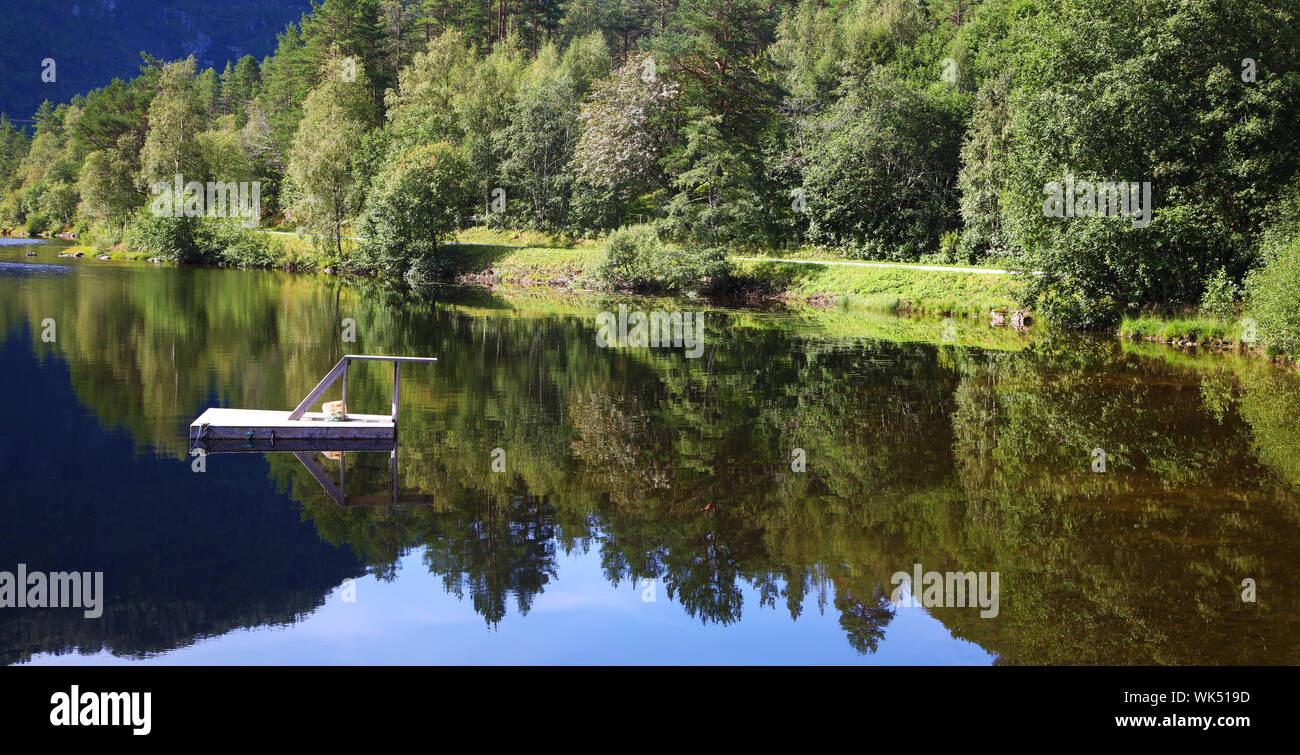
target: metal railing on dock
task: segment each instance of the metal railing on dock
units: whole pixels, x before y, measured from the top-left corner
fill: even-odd
[[[391,407],[392,422],[396,425],[398,417],[401,365],[406,362],[423,363],[437,363],[437,358],[369,355],[345,355],[289,415],[289,420],[299,420],[312,405],[338,380],[342,378],[342,412],[345,419],[347,411],[347,381],[349,366],[352,361],[385,361],[394,363],[394,374]]]

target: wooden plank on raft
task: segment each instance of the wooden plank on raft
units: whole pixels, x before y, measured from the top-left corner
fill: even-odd
[[[215,440],[244,439],[251,430],[255,439],[264,440],[273,432],[277,439],[392,439],[395,435],[395,425],[391,417],[382,415],[349,414],[346,421],[331,421],[329,417],[321,413],[306,413],[294,420],[289,412],[277,411],[219,408],[210,408],[190,425],[189,434],[191,442],[202,437]]]

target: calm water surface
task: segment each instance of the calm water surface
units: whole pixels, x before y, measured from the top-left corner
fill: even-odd
[[[440,287],[416,292],[279,273],[56,259],[58,245],[0,244],[0,570],[103,571],[104,616],[90,621],[78,609],[0,609],[0,661],[7,663],[782,663],[923,664],[1198,663],[1293,664],[1300,662],[1300,493],[1300,383],[1293,375],[1235,358],[1189,356],[1113,342],[1018,335],[962,323],[955,344],[942,343],[939,324],[833,311],[803,313],[710,309],[703,356],[687,360],[680,349],[606,349],[596,346],[595,314],[618,303]],[[208,455],[205,472],[193,472],[185,428],[207,406],[291,409],[345,352],[437,356],[439,364],[404,369],[396,486],[400,496],[429,496],[425,505],[373,505],[392,485],[388,453],[346,453],[346,505],[340,506],[292,452]],[[999,615],[982,619],[978,607],[910,608],[891,603],[892,574],[924,570],[998,572]],[[348,393],[353,411],[387,412],[391,367],[355,365]],[[329,476],[339,471],[338,453],[310,455]],[[343,319],[356,321],[356,343],[341,341]],[[698,305],[630,300],[633,309]],[[1243,579],[1255,580],[1257,601],[1242,601]],[[1094,471],[1097,448],[1105,452],[1106,471]]]

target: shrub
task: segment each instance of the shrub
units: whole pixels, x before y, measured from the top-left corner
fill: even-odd
[[[647,284],[645,261],[651,249],[659,244],[658,234],[649,226],[639,225],[619,229],[611,233],[607,240],[605,251],[592,272],[592,277],[601,284],[613,287],[640,288]]]
[[[268,240],[254,229],[245,228],[236,221],[218,218],[157,216],[151,213],[140,213],[130,223],[125,234],[126,243],[131,249],[146,252],[179,264],[191,264],[225,262],[232,265],[266,267],[276,264],[278,258],[271,252]]]
[[[81,238],[92,248],[95,254],[102,254],[107,252],[118,243],[122,241],[122,228],[116,224],[104,222],[98,222],[90,225]]]
[[[1300,234],[1295,234],[1289,243],[1270,249],[1262,266],[1253,272],[1247,281],[1250,303],[1250,316],[1256,321],[1258,337],[1271,352],[1300,353]]]
[[[1200,309],[1203,314],[1220,319],[1230,319],[1235,315],[1237,290],[1235,285],[1229,280],[1225,269],[1221,268],[1206,281],[1200,304]]]
[[[36,235],[48,231],[51,225],[50,219],[42,213],[38,212],[33,212],[28,215],[26,219],[26,230],[29,235]]]
[[[254,229],[244,228],[234,223],[224,223],[216,226],[215,233],[216,256],[228,265],[244,267],[272,267],[280,262],[279,256],[273,252],[268,238]]]
[[[469,164],[460,151],[446,142],[416,147],[391,158],[374,179],[361,224],[361,235],[367,239],[360,247],[361,265],[367,269],[419,279],[445,274],[451,270],[451,257],[441,251],[445,241],[455,231],[461,209],[470,200],[471,180]]]
[[[1030,301],[1037,301],[1036,308],[1048,322],[1059,328],[1087,330],[1100,330],[1112,326],[1120,317],[1120,307],[1114,299],[1108,296],[1094,296],[1062,286],[1050,288],[1037,286],[1045,276],[1040,276],[1030,281]]]
[[[665,291],[716,290],[730,275],[731,269],[725,248],[692,246],[682,247],[662,247],[656,247],[650,258],[649,266],[654,287]]]
[[[645,292],[676,292],[692,290],[705,291],[717,289],[731,277],[731,267],[724,248],[716,247],[675,247],[663,245],[652,226],[640,225],[619,229],[610,235],[604,253],[590,273],[591,277],[602,285]]]
[[[217,246],[212,227],[201,218],[161,216],[142,211],[133,219],[126,232],[126,241],[130,248],[156,255],[175,263],[186,264],[213,261],[217,252]]]

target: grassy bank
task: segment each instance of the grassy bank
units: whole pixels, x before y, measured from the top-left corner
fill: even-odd
[[[814,330],[859,335],[869,332],[896,340],[922,340],[1004,350],[1022,348],[1031,341],[1013,329],[987,328],[990,310],[1017,306],[1025,280],[1019,275],[927,269],[903,265],[861,266],[841,260],[802,262],[733,260],[736,289],[753,303],[776,301],[787,305],[786,314],[815,324]],[[580,308],[619,294],[598,286],[590,271],[605,251],[598,241],[557,239],[541,233],[472,229],[459,235],[448,256],[453,280],[526,296],[533,290],[551,300],[555,293],[567,293]],[[1269,356],[1279,363],[1286,361],[1259,348],[1243,328],[1247,321],[1181,313],[1124,317],[1117,333],[1131,343],[1144,343],[1157,350],[1176,346],[1180,352],[1227,351],[1251,358]],[[356,242],[344,240],[342,266],[333,250],[322,250],[309,239],[290,234],[260,234],[266,250],[258,266],[312,272],[345,271]],[[97,244],[60,248],[64,252],[82,251],[90,258],[106,253],[114,260],[145,260],[151,255],[119,245],[106,250]],[[956,331],[947,331],[939,317],[957,317]],[[902,322],[888,315],[930,315]],[[233,256],[222,264],[245,264]]]
[[[855,308],[892,313],[917,313],[960,316],[988,316],[989,310],[1017,305],[1022,284],[1017,277],[1003,274],[926,270],[900,266],[867,267],[835,264],[829,261],[820,264],[742,261],[737,263],[737,274],[784,298],[815,302],[835,302]]]
[[[1016,306],[1023,283],[1018,276],[994,273],[924,269],[903,265],[866,266],[855,261],[828,259],[802,262],[733,259],[733,280],[723,295],[755,303],[775,301],[856,316],[866,313],[950,316],[986,323],[991,309]],[[454,282],[497,288],[540,288],[589,294],[602,288],[591,273],[604,254],[604,243],[598,240],[565,238],[539,232],[474,228],[460,231],[449,251],[447,268]],[[356,241],[344,239],[342,257],[307,238],[284,232],[249,233],[254,243],[242,243],[219,253],[216,264],[273,268],[307,272],[348,272]],[[123,243],[110,246],[83,238],[83,244],[63,250],[116,260],[144,260],[156,257],[153,253],[132,249]],[[766,256],[762,251],[750,249],[736,257]],[[782,251],[786,254],[806,256],[798,252]]]
[[[825,306],[835,304],[851,308],[897,314],[914,313],[961,316],[987,316],[992,308],[1016,305],[1020,284],[1012,275],[918,270],[904,267],[863,267],[820,264],[736,261],[737,293],[745,298],[799,301]],[[498,286],[547,286],[580,289],[587,287],[587,272],[601,252],[594,248],[505,247],[488,244],[463,244],[458,247],[457,277],[464,282]]]
[[[1257,338],[1249,319],[1226,319],[1193,314],[1178,316],[1145,315],[1137,317],[1124,317],[1119,328],[1119,334],[1126,338],[1189,348],[1205,347],[1219,349],[1238,349],[1250,351],[1257,349]]]
[[[871,267],[823,257],[825,251],[804,250],[779,254],[809,262],[764,261],[733,259],[736,281],[732,293],[747,299],[771,299],[894,314],[925,314],[987,317],[991,309],[1017,305],[1022,284],[1017,277],[1003,274],[921,269],[899,265]],[[500,231],[478,228],[460,232],[456,274],[461,281],[497,286],[546,286],[579,289],[595,286],[588,278],[593,263],[600,259],[602,248],[600,241],[558,239],[538,232]],[[779,253],[747,250],[732,257],[775,256]]]
[[[1235,352],[1255,360],[1265,358],[1275,364],[1295,369],[1300,367],[1300,362],[1290,355],[1262,346],[1252,318],[1226,319],[1196,315],[1178,316],[1144,315],[1146,316],[1123,318],[1118,334],[1130,341],[1161,345],[1153,347],[1166,350],[1170,347],[1193,354],[1198,351]]]
[[[960,270],[920,269],[916,266],[837,259],[825,249],[767,250],[750,248],[732,255],[734,281],[727,289],[727,295],[751,301],[773,300],[893,314],[987,317],[991,309],[1017,306],[1022,283],[1018,276]],[[574,238],[537,231],[493,229],[478,227],[459,231],[449,249],[447,268],[456,282],[493,287],[541,287],[569,290],[588,290],[600,287],[590,273],[603,254],[604,242],[598,239]],[[216,264],[272,268],[306,272],[348,272],[356,241],[345,237],[342,256],[310,239],[280,230],[265,229],[218,253]],[[110,245],[84,237],[81,244],[65,250],[116,260],[145,260],[157,257],[157,253],[130,248],[125,242]]]
[[[990,309],[1016,305],[1021,285],[1015,276],[987,273],[924,270],[903,266],[870,267],[839,264],[834,259],[816,263],[735,261],[735,295],[753,300],[769,299],[897,314],[905,313],[987,317]],[[562,238],[539,232],[471,228],[458,233],[449,265],[457,282],[495,287],[543,287],[576,290],[597,288],[589,273],[604,251],[599,240]],[[276,267],[321,271],[333,264],[331,253],[316,249],[309,240],[291,235],[265,235]],[[119,247],[111,255],[130,259],[133,253]],[[351,242],[344,242],[345,257],[351,250]]]

